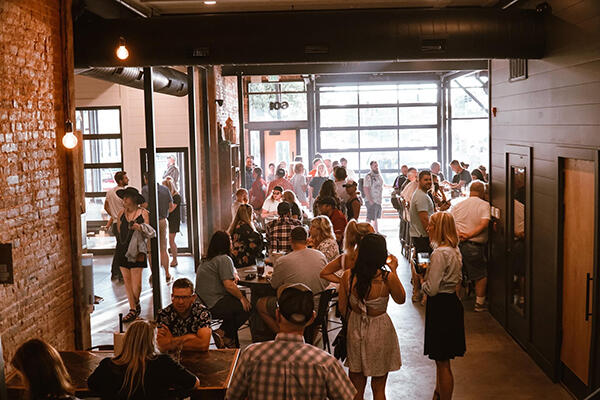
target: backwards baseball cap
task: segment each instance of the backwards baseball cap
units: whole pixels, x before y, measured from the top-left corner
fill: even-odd
[[[356,182],[352,180],[347,180],[345,184],[344,183],[343,187],[348,187],[357,186],[357,182]]]
[[[277,301],[280,314],[288,321],[296,325],[304,326],[312,318],[314,310],[314,300],[312,291],[306,285],[299,283],[289,284],[279,287],[277,291]]]

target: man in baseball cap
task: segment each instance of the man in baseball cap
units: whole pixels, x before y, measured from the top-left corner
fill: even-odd
[[[304,328],[314,322],[315,314],[313,308],[313,293],[306,285],[298,283],[280,286],[277,291],[277,304],[276,317],[281,328],[274,341],[250,344],[243,352],[225,397],[230,400],[256,399],[260,398],[279,399],[290,398],[290,393],[296,398],[329,399],[333,400],[352,399],[356,391],[340,363],[330,354],[314,346],[304,343],[303,334]]]

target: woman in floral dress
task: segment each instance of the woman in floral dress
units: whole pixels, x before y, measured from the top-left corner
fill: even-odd
[[[253,211],[251,206],[247,204],[241,204],[238,209],[234,219],[228,231],[232,240],[232,247],[231,254],[236,268],[240,268],[256,264],[256,258],[261,254],[263,248],[263,239],[261,234],[255,230],[253,219]]]

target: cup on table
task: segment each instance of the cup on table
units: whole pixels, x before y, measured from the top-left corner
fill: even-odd
[[[265,269],[265,263],[263,259],[256,259],[257,276],[261,277],[264,275]]]
[[[125,333],[115,332],[113,334],[113,343],[114,347],[113,351],[115,356],[116,356],[121,353],[123,346],[124,341]]]

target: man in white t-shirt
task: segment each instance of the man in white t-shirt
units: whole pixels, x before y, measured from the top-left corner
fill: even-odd
[[[278,215],[277,211],[278,205],[282,202],[282,198],[283,188],[280,186],[275,186],[272,190],[269,197],[264,201],[262,208],[261,216],[265,221],[269,221],[277,219]]]
[[[129,182],[126,171],[120,171],[114,174],[114,179],[117,184],[117,186],[107,191],[104,205],[104,209],[110,217],[105,227],[106,231],[112,228],[112,233],[116,238],[117,232],[118,217],[123,207],[123,200],[115,193],[119,190],[125,188]],[[121,283],[123,280],[119,265],[116,265],[114,257],[111,268],[111,280],[119,280]]]
[[[470,197],[452,207],[451,212],[454,217],[459,235],[461,241],[459,245],[463,260],[463,271],[469,281],[475,281],[476,300],[475,311],[485,311],[487,308],[485,304],[485,300],[487,281],[487,256],[488,226],[491,218],[490,209],[490,204],[483,199],[485,188],[484,183],[480,181],[473,181],[470,186]]]

